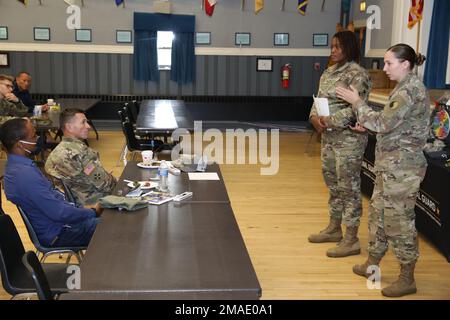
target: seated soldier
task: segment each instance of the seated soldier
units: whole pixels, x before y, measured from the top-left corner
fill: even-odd
[[[4,122],[12,117],[19,117],[24,116],[28,113],[28,108],[12,93],[13,89],[13,78],[6,75],[0,74],[0,123]]]
[[[17,75],[13,84],[14,87],[13,90],[14,95],[19,98],[24,105],[28,108],[28,113],[32,114],[34,110],[36,103],[32,98],[29,90],[31,86],[32,78],[30,74],[24,71],[22,71]],[[42,111],[47,111],[48,109],[47,103],[42,106]]]
[[[99,154],[85,144],[83,140],[87,139],[90,127],[83,111],[75,109],[67,109],[60,115],[60,126],[64,134],[61,142],[50,154],[45,165],[45,169],[48,174],[58,179],[63,180],[73,193],[78,204],[88,205],[96,203],[99,199],[110,194],[115,187],[117,182],[116,178],[106,171],[103,167],[99,159]]]
[[[94,232],[98,222],[98,216],[102,214],[102,209],[98,204],[93,208],[79,208],[66,201],[63,194],[56,190],[51,183],[28,157],[34,150],[36,146],[37,137],[35,129],[29,119],[16,118],[6,121],[0,128],[0,139],[8,154],[4,177],[4,188],[7,199],[19,206],[24,210],[41,243],[47,246],[87,246]]]

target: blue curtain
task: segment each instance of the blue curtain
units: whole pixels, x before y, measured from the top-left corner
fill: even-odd
[[[159,74],[157,60],[157,31],[170,31],[174,32],[175,37],[172,50],[172,62],[171,79],[180,83],[185,83],[192,82],[195,77],[195,50],[194,46],[195,16],[191,15],[179,15],[155,13],[146,13],[134,12],[134,19],[135,38],[134,69],[134,78],[137,80],[146,80],[159,81]]]
[[[341,3],[341,23],[345,29],[347,25],[348,25],[350,21],[351,5],[352,0],[342,0]]]
[[[450,11],[450,1],[446,0],[435,0],[434,4],[428,48],[424,77],[424,82],[428,89],[446,89],[446,74],[448,59],[448,49],[450,24],[450,20],[447,15]]]
[[[157,31],[144,31],[140,30],[135,32],[134,55],[134,79],[138,80],[142,80],[159,81],[159,75],[157,59]]]
[[[190,32],[183,33],[174,33],[174,39],[172,45],[172,56],[171,79],[173,81],[175,81],[180,84],[184,84],[192,82],[195,80],[195,56],[194,33]]]
[[[178,15],[172,14],[150,13],[146,13],[134,12],[134,30],[161,31],[186,32],[195,32],[195,15]]]

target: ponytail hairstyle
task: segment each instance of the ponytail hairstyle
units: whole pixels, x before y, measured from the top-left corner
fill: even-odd
[[[415,50],[413,48],[406,44],[396,44],[388,49],[387,51],[391,51],[395,56],[398,59],[404,61],[408,61],[410,65],[409,67],[412,71],[416,65],[420,66],[425,62],[426,58],[425,56],[419,53],[416,54]]]

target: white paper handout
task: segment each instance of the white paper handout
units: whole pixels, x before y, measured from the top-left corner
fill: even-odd
[[[217,173],[213,172],[203,173],[193,172],[188,173],[189,176],[189,180],[195,181],[196,180],[220,180],[220,179]]]
[[[330,114],[328,100],[327,98],[318,98],[313,95],[313,97],[314,101],[318,116],[329,116]]]

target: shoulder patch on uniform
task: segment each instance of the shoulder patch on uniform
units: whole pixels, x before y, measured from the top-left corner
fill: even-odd
[[[389,106],[391,109],[395,109],[399,106],[399,102],[397,101],[392,101]]]
[[[395,97],[394,100],[389,103],[389,108],[392,110],[398,109],[398,108],[403,106],[407,104],[404,98],[400,95],[399,95]]]

